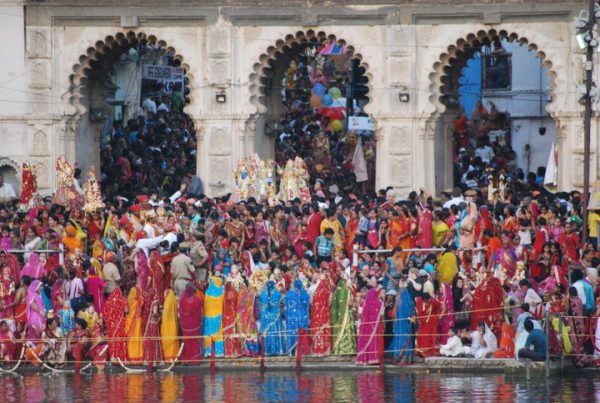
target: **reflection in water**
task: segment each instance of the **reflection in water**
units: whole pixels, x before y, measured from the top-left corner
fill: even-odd
[[[600,379],[592,374],[582,374],[575,378],[553,378],[549,380],[515,381],[501,375],[403,374],[384,373],[379,371],[347,372],[305,372],[301,374],[282,372],[268,372],[262,376],[255,372],[218,373],[212,376],[206,373],[126,374],[108,374],[100,373],[83,375],[47,374],[5,375],[0,377],[0,394],[3,402],[26,401],[75,401],[104,400],[108,397],[111,402],[193,401],[235,403],[266,402],[327,402],[331,401],[380,403],[392,401],[403,402],[418,400],[437,402],[457,400],[474,403],[494,401],[543,401],[548,400],[569,402],[600,399]]]

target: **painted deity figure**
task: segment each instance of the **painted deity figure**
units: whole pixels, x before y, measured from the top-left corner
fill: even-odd
[[[76,189],[74,175],[74,168],[63,154],[62,154],[56,162],[56,191],[54,198],[55,203],[70,208],[74,210],[82,207],[83,201],[81,196]]]
[[[22,169],[22,188],[19,203],[21,209],[25,210],[29,208],[32,202],[34,192],[37,192],[37,177],[36,172],[34,167],[23,162]]]
[[[83,187],[84,197],[84,211],[88,213],[92,213],[96,211],[104,208],[104,203],[102,202],[100,186],[99,182],[96,179],[93,165],[88,170],[88,179]]]
[[[238,202],[241,200],[245,200],[249,197],[251,182],[250,176],[246,164],[246,159],[242,156],[238,161],[238,165],[234,173],[234,183],[235,185],[233,202]]]
[[[307,203],[311,202],[311,198],[309,185],[310,177],[305,161],[301,158],[297,156],[294,162],[295,169],[298,182],[298,187],[302,203]]]
[[[299,182],[298,174],[293,160],[289,159],[286,163],[285,168],[278,168],[278,172],[281,176],[280,188],[279,195],[279,199],[287,201],[289,200],[293,200],[300,197],[300,191],[298,186]]]

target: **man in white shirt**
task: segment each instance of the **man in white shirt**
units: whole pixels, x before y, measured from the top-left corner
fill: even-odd
[[[4,182],[4,178],[2,174],[0,174],[0,201],[4,201],[13,199],[17,198],[16,192],[11,184],[7,183]]]
[[[494,157],[494,153],[492,148],[488,145],[487,145],[485,140],[484,139],[480,139],[479,138],[477,147],[475,150],[475,155],[476,157],[480,157],[482,161],[485,165],[489,165],[492,160]]]
[[[457,187],[453,189],[452,194],[452,198],[443,204],[443,208],[447,208],[449,209],[452,205],[456,205],[457,207],[461,203],[466,202],[465,201],[462,195],[462,190],[458,187]]]

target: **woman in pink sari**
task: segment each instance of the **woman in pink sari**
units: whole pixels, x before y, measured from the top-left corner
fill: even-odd
[[[148,287],[149,277],[149,266],[148,259],[146,255],[142,249],[138,249],[135,256],[135,267],[138,278],[138,283],[143,293]]]
[[[454,300],[452,292],[452,286],[447,283],[440,283],[440,296],[439,300],[444,306],[444,310],[445,312],[441,319],[440,324],[440,344],[445,344],[448,338],[448,331],[455,326],[454,304]]]
[[[40,339],[45,325],[45,318],[46,314],[41,292],[42,284],[40,280],[35,280],[29,286],[26,299],[26,307],[28,331],[27,337],[31,339]]]
[[[418,218],[418,232],[417,237],[416,246],[423,248],[431,248],[432,246],[433,232],[432,215],[431,211],[427,208],[423,208],[421,205],[417,204]]]
[[[203,299],[197,296],[193,285],[188,284],[183,293],[179,302],[179,314],[184,346],[180,358],[183,363],[199,362],[201,356],[200,337],[202,333],[203,313]]]
[[[361,320],[358,331],[358,335],[356,364],[365,365],[379,364],[383,357],[383,324],[382,320],[384,309],[384,305],[381,297],[385,290],[373,288],[368,291],[363,308]]]
[[[93,298],[93,302],[96,312],[100,313],[104,311],[105,301],[104,292],[104,288],[105,284],[102,278],[97,275],[96,267],[91,266],[88,273],[88,278],[86,282],[85,287],[86,293],[90,294]]]
[[[25,276],[29,276],[32,280],[39,279],[43,278],[45,274],[45,269],[41,262],[38,253],[32,253],[29,257],[28,261],[23,267],[20,274],[20,278],[23,278]]]

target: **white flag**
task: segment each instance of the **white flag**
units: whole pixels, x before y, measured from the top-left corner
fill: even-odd
[[[544,185],[548,190],[552,191],[556,191],[558,173],[557,159],[558,157],[556,147],[553,141],[550,151],[546,167],[545,175],[544,180]]]
[[[362,140],[359,135],[352,162],[357,183],[364,182],[368,180],[368,176],[366,164],[363,151]]]

